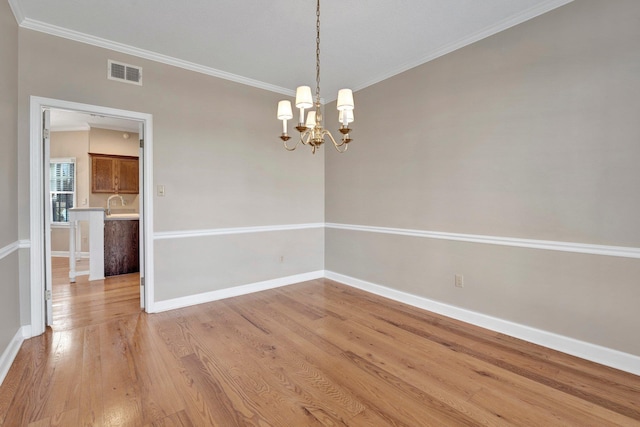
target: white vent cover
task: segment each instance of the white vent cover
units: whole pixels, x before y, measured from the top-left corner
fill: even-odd
[[[129,83],[140,85],[142,85],[142,68],[140,67],[118,62],[112,60],[108,60],[108,79],[113,80]]]

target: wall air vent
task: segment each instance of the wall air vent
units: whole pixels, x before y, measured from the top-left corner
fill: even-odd
[[[142,68],[137,66],[116,62],[112,60],[108,60],[108,79],[113,80],[129,83],[140,85],[142,85]]]

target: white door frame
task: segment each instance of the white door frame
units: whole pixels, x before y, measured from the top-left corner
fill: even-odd
[[[62,109],[139,121],[143,123],[145,132],[143,171],[143,209],[141,213],[141,221],[144,228],[144,249],[143,253],[145,270],[144,274],[145,282],[144,302],[146,312],[153,312],[154,291],[153,234],[153,159],[152,155],[153,141],[153,119],[151,114],[130,111],[47,98],[31,96],[30,101],[30,295],[31,317],[31,336],[36,336],[45,332],[45,248],[44,235],[45,231],[44,200],[44,157],[42,111],[46,108]]]

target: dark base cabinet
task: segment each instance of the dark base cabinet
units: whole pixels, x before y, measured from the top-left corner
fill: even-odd
[[[105,276],[111,276],[139,272],[139,248],[138,244],[139,236],[139,220],[105,220],[104,237],[104,260]]]

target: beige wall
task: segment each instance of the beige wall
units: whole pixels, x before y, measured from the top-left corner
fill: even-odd
[[[157,266],[156,273],[173,286],[164,286],[158,290],[157,301],[187,296],[180,285],[186,281],[190,282],[192,294],[204,293],[240,285],[276,279],[321,270],[324,253],[324,234],[321,228],[303,230],[295,230],[220,236],[216,238],[198,237],[190,239],[160,240],[156,243],[156,257],[165,261]],[[207,251],[192,251],[194,247],[207,247]]]
[[[638,216],[640,209],[640,122],[637,115],[640,110],[640,2],[629,0],[610,2],[582,0],[570,4],[356,93],[357,114],[353,145],[347,155],[326,154],[326,222],[608,245],[640,247]],[[330,229],[326,234],[326,269],[497,317],[640,356],[640,331],[639,260],[496,246]],[[465,274],[465,289],[454,288],[455,273]]]
[[[18,189],[17,142],[18,62],[18,27],[7,2],[0,2],[0,127],[2,131],[0,135],[0,187],[0,256],[0,354],[1,356],[20,328],[19,293],[19,251],[5,252],[4,248],[16,247],[18,243]]]
[[[154,197],[154,232],[201,230],[234,227],[324,222],[324,195],[323,154],[312,156],[306,151],[287,153],[281,147],[279,122],[273,118],[281,95],[165,65],[20,28],[20,61],[21,73],[19,95],[19,181],[29,183],[29,96],[33,95],[154,114],[153,183],[165,185],[166,197]],[[230,286],[275,278],[283,269],[280,259],[265,251],[256,253],[255,268],[245,267],[245,254],[231,249],[242,245],[245,237],[239,236],[216,236],[156,241],[156,293],[160,298],[185,296]],[[285,269],[299,273],[324,269],[322,256],[304,259],[304,253],[323,253],[323,236],[309,232],[303,239],[298,233],[292,240],[300,249],[300,256],[285,258]],[[144,87],[107,80],[104,71],[108,58],[142,66],[145,74]],[[212,271],[210,280],[195,275],[186,263],[175,263],[176,256],[187,261],[193,257],[206,262],[227,246],[233,255],[225,254],[225,272]],[[22,184],[19,207],[20,238],[29,239],[29,189]],[[252,243],[265,248],[273,244],[273,233],[257,233]],[[221,281],[216,278],[228,277],[228,271],[234,271],[233,280]],[[20,280],[23,290],[29,291],[29,280]],[[29,313],[29,304],[22,304],[23,313]]]

